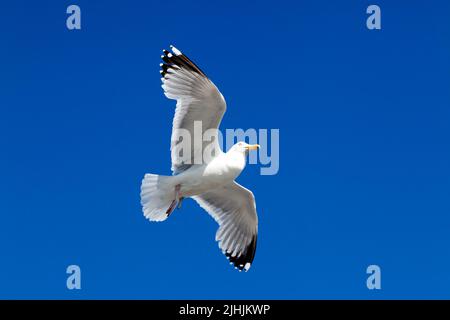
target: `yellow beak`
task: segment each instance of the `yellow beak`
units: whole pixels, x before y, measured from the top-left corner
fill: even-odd
[[[253,144],[255,145],[250,145],[246,146],[246,149],[249,150],[257,150],[260,146],[257,144]]]

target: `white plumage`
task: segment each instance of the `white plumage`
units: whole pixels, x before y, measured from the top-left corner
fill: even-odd
[[[219,147],[217,137],[213,141],[193,140],[197,133],[195,123],[201,123],[201,135],[208,129],[216,133],[226,109],[226,103],[220,91],[197,66],[177,49],[171,45],[172,53],[165,50],[162,59],[165,63],[161,64],[162,84],[166,97],[177,101],[173,122],[171,142],[173,176],[146,174],[141,185],[141,202],[145,216],[152,221],[164,221],[185,197],[191,197],[214,218],[219,225],[216,238],[222,251],[239,270],[248,270],[254,258],[256,247],[258,221],[253,193],[234,181],[244,168],[248,151],[256,149],[259,145],[249,145],[244,142],[238,142],[225,154]],[[184,150],[182,154],[177,151],[183,141],[180,137],[181,131],[188,132],[192,139],[189,150]],[[213,150],[211,157],[204,158],[204,152],[208,147]]]

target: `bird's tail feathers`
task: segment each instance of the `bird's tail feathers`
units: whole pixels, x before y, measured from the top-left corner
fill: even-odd
[[[141,203],[145,217],[152,221],[164,221],[168,216],[167,211],[174,199],[172,182],[173,176],[167,176],[151,174],[146,174],[142,181],[141,190]]]

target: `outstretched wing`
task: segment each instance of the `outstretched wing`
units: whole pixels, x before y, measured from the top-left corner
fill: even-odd
[[[164,54],[162,57],[161,72],[164,92],[167,98],[177,100],[176,108],[173,123],[171,142],[172,160],[172,170],[175,175],[187,169],[194,164],[199,164],[203,163],[203,151],[211,141],[202,141],[203,134],[206,130],[213,129],[215,136],[211,139],[216,152],[222,152],[218,146],[217,135],[217,131],[226,108],[226,104],[222,95],[217,88],[199,68],[176,48],[171,46],[172,53],[163,49]],[[176,146],[180,147],[186,133],[190,136],[189,150],[178,150]],[[197,122],[196,131],[194,136],[194,122]],[[191,152],[185,155],[185,152]]]
[[[194,197],[193,197],[199,204],[203,208],[214,218],[219,225],[216,235],[216,239],[219,243],[219,246],[236,268],[247,271],[250,267],[253,261],[256,249],[258,226],[258,219],[254,197],[252,192],[235,182]]]

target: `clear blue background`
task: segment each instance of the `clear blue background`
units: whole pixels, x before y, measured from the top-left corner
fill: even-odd
[[[0,9],[0,298],[143,298],[160,299],[183,298],[450,298],[450,24],[450,3],[446,1],[274,1],[270,3],[259,1],[41,1],[1,1]],[[139,200],[140,181],[146,172],[170,174],[169,145],[174,102],[165,98],[160,87],[159,55],[173,43],[208,73],[227,99],[228,108],[221,128],[280,128],[280,170],[277,176],[260,176],[258,165],[249,166],[238,180],[255,193],[260,222],[257,254],[250,273],[239,273],[229,266],[214,240],[217,224],[191,199],[164,223],[151,223],[142,216]],[[369,291],[366,287],[366,266],[377,263],[382,269],[382,291]],[[67,5],[78,4],[82,11],[82,31],[68,31],[65,25]],[[366,27],[366,7],[375,2],[382,10],[382,31],[369,31]],[[66,290],[66,266],[76,264],[82,268],[82,291]]]

